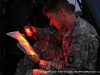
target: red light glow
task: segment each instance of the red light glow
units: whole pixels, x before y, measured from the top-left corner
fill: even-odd
[[[31,32],[29,28],[27,28],[26,31],[28,33],[30,33]]]

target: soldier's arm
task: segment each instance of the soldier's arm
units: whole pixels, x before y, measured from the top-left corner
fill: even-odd
[[[57,44],[61,43],[62,39],[62,35],[60,31],[55,32],[53,31],[48,31],[45,27],[44,29],[38,28],[37,29],[37,33],[35,35],[38,40],[40,40],[49,41],[55,43],[59,43]]]

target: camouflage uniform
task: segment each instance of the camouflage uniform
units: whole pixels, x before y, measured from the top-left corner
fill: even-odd
[[[91,25],[85,20],[79,17],[78,17],[75,22],[69,30],[63,29],[59,31],[55,34],[56,33],[50,33],[45,29],[39,29],[38,27],[38,33],[36,35],[39,41],[36,42],[33,47],[36,51],[38,55],[39,55],[41,59],[48,61],[52,61],[50,66],[48,67],[48,71],[52,71],[48,74],[53,75],[71,75],[76,75],[75,73],[71,73],[72,70],[73,72],[78,71],[88,71],[86,70],[94,71],[96,70],[97,50],[99,45],[98,36],[96,31],[92,25]],[[35,65],[29,62],[27,66],[25,62],[25,64],[24,66],[23,69],[19,68],[17,70],[15,75],[23,75],[25,74],[17,74],[19,70],[19,73],[21,72],[25,72],[26,70],[27,69],[27,71],[26,75],[31,75],[32,71],[31,71],[34,66]],[[84,73],[82,74],[78,72],[79,74],[77,75],[87,75]],[[28,59],[24,61],[29,61]],[[29,67],[31,68],[29,70],[28,66]],[[26,68],[24,68],[24,67],[28,67]],[[59,46],[62,45],[61,47]],[[23,70],[25,69],[25,71]],[[68,73],[69,71],[70,73]],[[56,72],[53,72],[54,71]]]

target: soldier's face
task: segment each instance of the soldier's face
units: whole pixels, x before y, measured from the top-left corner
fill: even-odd
[[[64,20],[62,15],[59,11],[56,15],[56,13],[47,12],[49,13],[46,13],[46,16],[49,18],[51,27],[53,25],[59,30],[63,28],[64,26]]]

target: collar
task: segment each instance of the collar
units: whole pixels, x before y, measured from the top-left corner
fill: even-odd
[[[66,37],[70,36],[74,31],[76,28],[77,30],[76,26],[79,25],[80,17],[78,15],[77,18],[72,26],[66,33]]]

